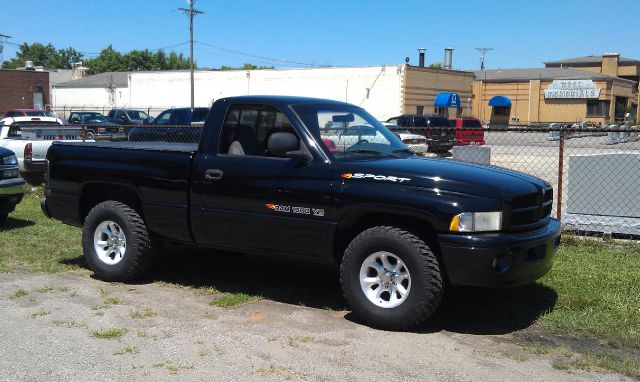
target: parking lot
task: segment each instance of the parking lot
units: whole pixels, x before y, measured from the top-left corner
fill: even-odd
[[[160,272],[158,281],[135,285],[111,284],[93,280],[85,270],[58,274],[5,274],[0,277],[0,307],[5,315],[0,321],[3,349],[0,359],[1,380],[213,380],[271,380],[340,381],[344,380],[433,381],[502,381],[506,380],[557,381],[626,381],[620,375],[573,370],[569,373],[553,365],[562,354],[537,354],[535,348],[527,347],[527,336],[540,337],[535,332],[517,333],[514,327],[459,321],[446,316],[417,332],[401,333],[375,330],[351,321],[342,307],[335,273],[328,269],[318,274],[304,267],[285,266],[280,269],[287,280],[272,276],[278,267],[261,264],[249,267],[249,275],[243,274],[253,287],[261,287],[267,292],[264,299],[230,308],[211,306],[208,302],[223,292],[189,286],[177,279],[183,277],[193,283],[194,277],[188,273],[199,266],[211,267],[212,279],[219,282],[222,269],[252,260],[227,254],[212,261],[191,258],[194,262],[185,269],[177,269],[179,275]],[[299,276],[289,277],[295,271]]]

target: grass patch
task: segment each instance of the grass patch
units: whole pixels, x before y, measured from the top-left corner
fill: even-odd
[[[147,332],[145,331],[138,331],[137,334],[138,337],[141,338],[149,338],[149,336]]]
[[[47,310],[43,309],[40,310],[36,312],[31,314],[30,317],[33,319],[47,315],[49,315],[51,312]]]
[[[127,345],[122,348],[115,351],[114,354],[115,355],[134,354],[138,353],[138,349],[135,346],[131,345]]]
[[[18,289],[9,295],[10,300],[11,299],[15,299],[28,295],[29,293],[28,291],[22,288],[20,288]]]
[[[229,308],[240,305],[260,300],[263,298],[259,296],[255,296],[243,293],[228,293],[221,296],[210,301],[210,305],[225,308]]]
[[[552,271],[540,282],[556,291],[558,298],[553,310],[541,316],[536,324],[557,333],[592,337],[615,348],[640,349],[640,244],[628,242],[607,242],[566,237],[559,251]]]
[[[69,328],[86,328],[88,324],[78,322],[72,319],[67,321],[59,320],[55,320],[53,321],[54,325],[59,326],[63,326]]]
[[[194,294],[197,295],[214,295],[218,293],[221,293],[214,287],[199,287],[194,290]]]
[[[69,226],[45,217],[40,208],[37,194],[28,194],[0,229],[0,272],[10,272],[16,270],[36,272],[57,272],[80,268],[82,254],[81,245],[81,229]]]
[[[46,285],[48,286],[43,286],[34,290],[37,292],[40,293],[47,293],[53,290],[53,287]]]
[[[125,335],[128,331],[127,329],[123,328],[105,328],[107,329],[102,329],[91,332],[93,336],[100,339],[119,339]]]
[[[552,365],[553,367],[560,370],[569,370],[573,368],[581,369],[589,371],[611,371],[628,376],[635,379],[640,379],[640,359],[636,359],[625,357],[618,357],[608,354],[591,352],[574,359],[564,362],[558,361]]]
[[[147,308],[142,311],[135,310],[131,310],[129,313],[132,319],[141,319],[155,316],[158,314],[156,312],[149,308]]]

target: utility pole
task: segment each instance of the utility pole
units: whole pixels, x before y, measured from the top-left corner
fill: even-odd
[[[193,19],[195,15],[199,14],[203,14],[204,12],[197,10],[193,8],[195,0],[187,0],[189,8],[178,8],[178,10],[183,11],[189,18],[190,42],[190,73],[191,95],[191,108],[195,107],[194,106],[194,70],[193,47]]]
[[[480,52],[480,69],[483,70],[485,69],[484,61],[485,59],[485,54],[489,51],[491,51],[495,49],[493,48],[488,48],[484,47],[486,48],[476,48],[476,50]]]

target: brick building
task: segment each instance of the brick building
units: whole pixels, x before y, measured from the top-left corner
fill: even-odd
[[[8,109],[21,108],[28,108],[43,109],[51,103],[49,92],[49,72],[44,71],[22,70],[0,70],[0,116]]]

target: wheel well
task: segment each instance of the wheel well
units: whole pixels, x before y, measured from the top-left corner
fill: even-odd
[[[80,197],[80,206],[79,210],[80,216],[80,220],[82,223],[90,211],[90,210],[98,204],[102,202],[110,200],[122,202],[138,212],[143,217],[140,199],[139,198],[135,190],[126,186],[101,183],[92,183],[83,187]]]
[[[436,231],[432,224],[425,220],[409,216],[386,213],[369,213],[350,219],[343,219],[338,226],[334,237],[333,248],[334,260],[339,264],[346,248],[353,239],[360,233],[369,228],[377,226],[392,226],[404,229],[418,236],[426,242],[439,259],[440,250],[438,244]]]

